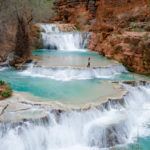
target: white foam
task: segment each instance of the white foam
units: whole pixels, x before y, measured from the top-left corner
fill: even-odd
[[[114,103],[109,102],[110,106],[109,109],[104,108],[102,109],[93,109],[81,112],[73,111],[63,113],[55,118],[53,113],[50,113],[50,120],[48,125],[34,125],[30,123],[25,126],[19,126],[19,128],[10,128],[5,134],[5,136],[1,136],[3,130],[0,130],[0,140],[1,150],[12,150],[12,145],[16,146],[15,150],[78,150],[97,150],[109,147],[113,145],[122,144],[124,145],[132,142],[139,136],[141,137],[150,135],[149,129],[147,126],[150,121],[150,111],[143,109],[143,106],[150,104],[150,87],[139,87],[137,88],[130,88],[129,93],[125,98],[126,103],[123,107],[119,104],[115,107]]]
[[[39,24],[42,30],[42,32],[49,33],[57,33],[61,32],[56,24]]]
[[[0,71],[4,71],[5,70],[9,68],[7,67],[0,67]]]
[[[41,28],[45,31],[41,32],[42,36],[42,39],[44,48],[52,48],[65,51],[87,51],[83,48],[85,48],[87,44],[88,35],[87,33],[73,32],[61,32],[58,27],[54,24],[41,24]]]
[[[105,67],[101,68],[84,68],[80,69],[76,68],[50,68],[36,67],[30,66],[28,69],[18,73],[21,75],[26,76],[37,77],[48,78],[56,80],[66,81],[75,80],[85,80],[89,79],[102,78],[111,79],[116,76],[114,75],[120,74],[126,71],[124,67],[120,65],[116,65],[116,66]]]

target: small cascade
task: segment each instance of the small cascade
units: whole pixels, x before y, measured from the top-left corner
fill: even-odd
[[[10,123],[10,125],[0,124],[0,150],[12,150],[12,146],[15,145],[15,150],[97,150],[105,148],[109,148],[115,146],[135,142],[138,136],[143,137],[150,135],[150,130],[148,124],[150,121],[150,109],[146,108],[150,105],[150,87],[148,84],[147,86],[127,87],[129,91],[128,93],[121,102],[115,101],[111,101],[107,102],[107,108],[105,104],[102,107],[89,109],[90,110],[80,111],[56,112],[49,110],[49,121],[45,125],[42,121],[38,123],[32,123],[27,121],[16,125]]]
[[[42,30],[42,32],[49,34],[52,33],[57,33],[61,32],[57,26],[56,24],[40,24],[40,26]]]
[[[48,78],[56,80],[66,81],[75,80],[79,80],[96,79],[112,79],[117,75],[123,73],[127,73],[126,69],[123,66],[119,65],[110,66],[106,67],[86,68],[82,68],[64,67],[56,67],[52,68],[40,67],[37,66],[37,67],[32,64],[26,70],[19,72],[20,75],[25,76],[37,77]]]
[[[53,24],[42,24],[40,25],[41,29],[42,39],[43,43],[43,47],[49,49],[53,49],[68,51],[85,51],[86,45],[87,47],[87,42],[89,35],[89,33],[73,32],[63,32],[59,29],[57,25]]]

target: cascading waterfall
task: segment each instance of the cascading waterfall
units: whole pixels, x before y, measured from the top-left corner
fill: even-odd
[[[119,100],[110,100],[100,106],[85,110],[75,110],[55,112],[58,110],[48,110],[49,114],[46,123],[43,119],[36,121],[26,121],[17,123],[0,123],[0,150],[12,150],[12,146],[15,145],[15,150],[92,150],[109,149],[110,147],[114,147],[122,145],[126,145],[129,143],[133,143],[137,140],[137,136],[144,137],[150,136],[150,130],[148,126],[150,122],[150,108],[150,85],[133,87],[124,85],[128,92],[124,98]],[[76,67],[72,66],[64,67],[52,67],[38,66],[38,64],[30,64],[26,70],[18,71],[16,73],[22,76],[26,76],[48,78],[55,80],[67,81],[74,80],[100,79],[103,78],[114,79],[118,74],[127,73],[126,69],[121,65],[117,64],[105,67]],[[87,44],[88,33],[70,32],[61,32],[57,26],[53,24],[50,25],[41,23],[43,44],[45,48],[70,51],[84,51]],[[37,108],[41,108],[40,104]]]
[[[69,51],[85,51],[86,45],[87,45],[87,41],[89,34],[90,33],[73,32],[61,32],[57,26],[58,25],[52,24],[41,24],[40,26],[42,30],[41,35],[42,33],[42,39],[44,48],[51,49],[55,49]]]
[[[148,84],[147,86],[127,87],[129,91],[127,95],[124,98],[123,102],[116,101],[110,101],[103,105],[103,106],[83,111],[79,111],[63,112],[58,114],[50,111],[49,116],[49,122],[45,124],[42,122],[37,124],[29,122],[25,122],[19,125],[14,126],[14,124],[10,125],[0,124],[0,150],[12,150],[12,146],[15,146],[15,150],[99,150],[99,148],[107,148],[118,145],[123,144],[131,143],[135,141],[137,137],[137,135],[141,137],[150,136],[150,130],[147,124],[150,122],[150,109],[146,107],[150,105],[150,87]]]
[[[96,79],[109,79],[107,78],[113,79],[116,75],[127,72],[125,68],[121,65],[118,64],[106,67],[99,67],[93,68],[95,67],[87,68],[85,64],[85,69],[84,67],[78,68],[67,66],[69,67],[57,67],[51,68],[53,67],[47,68],[43,66],[39,67],[35,65],[31,64],[26,70],[19,72],[19,74],[24,76],[39,77],[49,78],[51,79],[64,81],[77,80]],[[45,48],[49,48],[61,50],[70,51],[86,51],[85,47],[87,46],[88,39],[89,33],[73,32],[62,32],[56,24],[40,24],[42,37],[43,43]],[[88,63],[88,59],[87,57],[87,61]]]
[[[96,79],[112,79],[117,75],[123,73],[127,73],[126,69],[122,66],[121,65],[117,65],[105,67],[87,68],[79,68],[65,67],[47,68],[41,67],[37,67],[32,64],[26,70],[19,72],[19,74],[24,76],[39,77],[48,78],[56,80],[66,81],[75,80],[79,80]]]

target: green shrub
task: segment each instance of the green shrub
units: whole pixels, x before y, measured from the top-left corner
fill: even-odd
[[[1,80],[0,81],[0,85],[5,85],[5,82]]]
[[[12,89],[10,87],[8,88],[4,91],[1,93],[1,96],[5,98],[10,97],[12,93]]]

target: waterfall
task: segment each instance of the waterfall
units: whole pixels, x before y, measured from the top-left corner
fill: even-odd
[[[88,33],[74,32],[61,32],[57,25],[53,24],[42,24],[40,25],[41,29],[42,39],[43,43],[43,47],[49,49],[53,49],[69,51],[85,51],[86,45],[87,47],[87,42],[89,34]]]
[[[107,148],[118,145],[130,143],[136,141],[137,135],[141,137],[150,136],[150,130],[147,125],[150,121],[150,108],[149,110],[150,102],[150,86],[149,86],[127,87],[128,91],[129,90],[128,94],[124,98],[124,103],[115,101],[111,101],[107,102],[107,108],[105,104],[101,107],[93,108],[89,110],[81,111],[72,111],[60,113],[55,113],[50,110],[49,115],[49,121],[47,124],[39,123],[32,123],[27,121],[19,124],[15,126],[10,123],[10,125],[0,124],[0,150],[12,150],[12,146],[15,146],[15,150],[99,150],[99,148]]]
[[[37,77],[48,78],[56,80],[66,81],[75,80],[79,80],[96,79],[111,79],[115,78],[116,75],[123,73],[127,73],[126,69],[122,66],[121,65],[117,65],[105,67],[87,68],[82,68],[64,67],[49,68],[43,67],[37,67],[32,64],[27,69],[20,72],[19,73],[20,75],[25,76]]]

